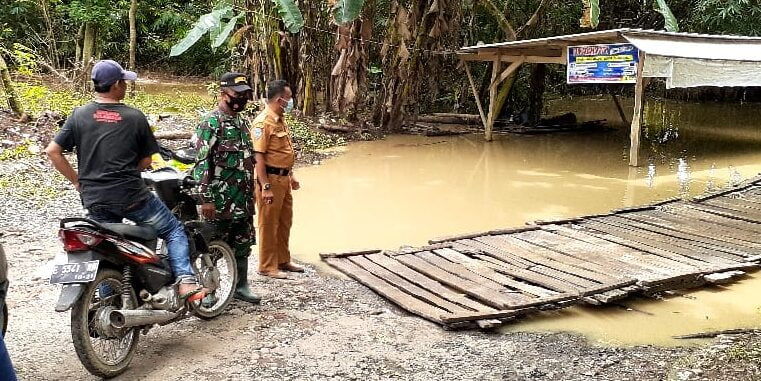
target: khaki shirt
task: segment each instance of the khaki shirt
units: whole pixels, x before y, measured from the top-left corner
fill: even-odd
[[[293,167],[295,161],[295,157],[290,130],[285,124],[282,116],[278,115],[267,106],[254,120],[252,124],[252,137],[255,152],[264,154],[265,165],[271,167],[289,169]]]

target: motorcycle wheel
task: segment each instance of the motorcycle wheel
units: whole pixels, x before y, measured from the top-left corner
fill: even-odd
[[[238,277],[234,252],[228,244],[220,240],[216,240],[209,243],[208,248],[208,252],[198,256],[193,265],[201,280],[210,276],[218,278],[218,286],[211,295],[214,303],[206,306],[206,300],[200,302],[198,306],[194,309],[193,314],[203,319],[211,319],[221,314],[233,299],[235,287]],[[214,274],[218,271],[218,275]]]
[[[107,316],[108,309],[122,309],[121,289],[123,278],[122,273],[112,269],[102,269],[98,273],[94,281],[87,285],[83,294],[77,302],[73,305],[71,315],[71,328],[73,343],[77,354],[84,367],[93,375],[104,378],[114,377],[124,372],[129,365],[136,351],[139,335],[139,330],[134,328],[108,333],[102,332],[102,328],[98,321],[99,316]],[[137,306],[137,298],[132,291],[132,306]],[[105,335],[114,336],[110,338]]]

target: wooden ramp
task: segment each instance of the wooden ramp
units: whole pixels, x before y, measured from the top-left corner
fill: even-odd
[[[648,295],[667,290],[701,286],[707,283],[725,283],[759,266],[761,252],[761,178],[755,178],[735,188],[685,201],[671,200],[651,205],[559,221],[536,222],[523,228],[493,231],[432,240],[430,246],[390,251],[372,251],[320,254],[324,261],[410,312],[449,328],[480,326],[486,328],[541,310],[561,308],[576,303],[603,304],[638,293]]]

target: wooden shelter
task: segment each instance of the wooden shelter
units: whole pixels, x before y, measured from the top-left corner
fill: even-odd
[[[634,112],[631,121],[631,135],[630,166],[639,166],[639,151],[644,89],[649,79],[655,77],[666,78],[666,88],[706,86],[761,86],[761,37],[727,36],[695,34],[633,29],[617,29],[578,34],[464,47],[459,50],[459,57],[463,62],[485,129],[486,141],[492,140],[493,128],[499,110],[495,110],[495,102],[499,85],[518,70],[525,63],[557,64],[568,65],[568,51],[571,46],[627,43],[635,46],[639,52],[636,73]],[[489,104],[485,110],[482,104],[469,65],[471,61],[492,62],[492,71],[489,89]],[[622,119],[627,122],[622,110]]]

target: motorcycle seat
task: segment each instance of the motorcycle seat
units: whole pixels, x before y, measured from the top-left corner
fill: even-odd
[[[127,224],[115,223],[104,223],[103,226],[112,231],[128,238],[136,239],[141,241],[148,242],[155,240],[157,237],[157,231],[153,227],[147,226],[140,226]]]

